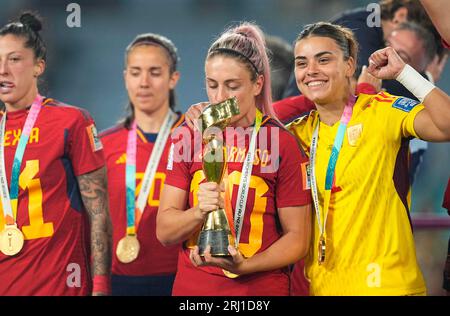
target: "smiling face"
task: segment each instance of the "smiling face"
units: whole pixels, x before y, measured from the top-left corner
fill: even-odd
[[[164,107],[169,107],[169,96],[170,90],[174,89],[179,77],[179,72],[170,73],[170,63],[168,55],[162,47],[154,45],[140,45],[131,49],[127,59],[127,65],[124,74],[125,83],[131,103],[134,105],[135,111],[150,114],[154,113]]]
[[[255,99],[261,92],[264,80],[261,75],[257,77],[255,81],[251,81],[251,74],[246,65],[235,58],[222,55],[217,55],[207,59],[205,64],[206,84],[208,98],[210,103],[217,103],[232,97],[236,97],[238,106],[240,110],[240,114],[231,120],[231,124],[246,126],[253,123],[254,115],[256,108],[256,103]]]
[[[42,60],[36,60],[33,50],[24,46],[25,39],[9,34],[4,36],[0,36],[0,100],[8,106],[13,108],[30,106],[37,94],[37,77],[41,75],[45,68],[45,62]]]
[[[353,58],[344,59],[344,54],[341,49],[333,39],[326,37],[312,36],[298,41],[295,46],[295,74],[297,85],[300,90],[307,98],[320,105],[324,105],[345,99],[348,95],[350,90],[350,80],[355,70],[355,63]]]

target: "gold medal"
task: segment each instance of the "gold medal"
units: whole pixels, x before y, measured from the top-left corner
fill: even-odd
[[[326,248],[326,244],[325,239],[323,235],[322,234],[319,240],[318,249],[318,264],[321,265],[325,260]]]
[[[223,272],[225,276],[231,279],[233,279],[239,277],[239,275],[237,274],[232,273],[224,269],[222,269]]]
[[[125,263],[129,263],[135,260],[138,256],[140,248],[139,242],[136,236],[137,235],[127,235],[121,239],[117,245],[116,254],[120,262]]]
[[[24,244],[24,237],[22,232],[18,229],[16,224],[11,225],[5,225],[4,230],[0,234],[0,251],[4,254],[8,256],[14,256],[20,252]]]

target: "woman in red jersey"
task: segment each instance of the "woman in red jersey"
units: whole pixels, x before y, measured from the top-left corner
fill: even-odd
[[[104,295],[109,293],[111,233],[107,194],[105,163],[101,143],[98,138],[94,122],[85,110],[63,104],[52,99],[40,96],[37,84],[46,67],[46,48],[39,32],[42,26],[40,21],[34,14],[26,13],[21,16],[19,21],[8,24],[0,29],[0,99],[4,104],[1,120],[0,137],[0,172],[2,212],[0,218],[0,295]]]
[[[157,218],[157,236],[162,243],[169,244],[184,242],[178,261],[178,268],[172,295],[289,295],[289,275],[288,266],[303,257],[309,248],[310,228],[310,198],[304,171],[306,160],[296,141],[277,120],[272,117],[269,66],[262,34],[255,24],[245,23],[223,33],[210,47],[205,64],[206,86],[209,102],[216,103],[235,96],[241,113],[231,120],[231,130],[235,137],[228,137],[228,131],[224,134],[227,152],[227,190],[214,182],[207,182],[203,173],[201,160],[197,159],[201,153],[201,148],[193,145],[195,132],[185,125],[173,134],[173,149],[181,143],[186,144],[184,159],[177,159],[175,149],[168,165],[168,172]],[[225,205],[221,193],[225,194],[226,209],[233,214],[232,229],[236,243],[228,247],[230,258],[212,257],[207,246],[202,258],[196,245],[198,233],[208,213]],[[252,140],[245,138],[245,134],[250,135]]]
[[[183,116],[172,111],[175,105],[174,90],[179,79],[177,50],[174,44],[164,36],[150,33],[138,35],[128,46],[125,53],[125,63],[124,78],[129,98],[129,114],[123,122],[100,134],[104,145],[108,171],[109,192],[111,204],[111,215],[114,229],[113,238],[114,251],[112,270],[112,295],[170,295],[176,270],[178,246],[165,247],[156,239],[156,217],[160,195],[166,176],[165,170],[170,143],[168,140],[171,130],[183,120]]]

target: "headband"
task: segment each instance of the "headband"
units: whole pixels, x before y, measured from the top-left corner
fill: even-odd
[[[216,48],[212,50],[211,53],[216,52],[222,52],[231,54],[236,56],[240,56],[242,57],[251,64],[257,74],[259,74],[259,72],[256,66],[247,56],[240,52],[236,50],[228,48]]]

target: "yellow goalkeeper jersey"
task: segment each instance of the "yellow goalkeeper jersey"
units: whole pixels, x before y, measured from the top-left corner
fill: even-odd
[[[354,106],[353,114],[347,128],[343,143],[336,166],[326,227],[326,260],[322,265],[318,265],[318,246],[320,234],[316,216],[314,214],[314,234],[313,243],[306,261],[306,275],[310,282],[310,295],[408,295],[421,293],[426,291],[424,280],[416,259],[415,246],[409,212],[410,208],[408,166],[408,149],[409,139],[417,136],[413,126],[414,118],[424,107],[416,101],[382,92],[376,95],[360,94]],[[296,120],[289,125],[289,129],[296,135],[305,151],[309,153],[312,135],[317,124],[320,123],[316,159],[316,175],[320,208],[323,210],[326,172],[331,151],[340,121],[332,126],[319,122],[318,112],[312,111],[309,116]]]

